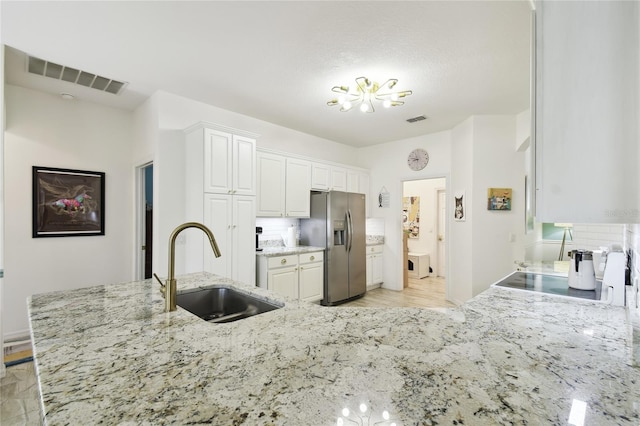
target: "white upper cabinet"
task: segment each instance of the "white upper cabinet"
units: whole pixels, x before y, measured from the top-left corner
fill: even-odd
[[[330,190],[338,191],[342,191],[347,192],[347,169],[340,167],[332,167],[330,177]]]
[[[311,165],[310,161],[294,158],[290,158],[277,154],[265,152],[258,152],[258,205],[256,213],[258,217],[310,217]]]
[[[581,2],[538,1],[536,13],[535,146],[536,150],[536,219],[541,222],[628,223],[640,223],[640,177],[638,163],[640,158],[638,125],[640,116],[639,21],[640,2],[585,1]]]
[[[292,158],[286,158],[286,165],[285,196],[285,213],[287,217],[310,217],[310,212],[311,171],[311,164],[309,161]]]
[[[313,162],[312,165],[312,183],[311,185],[313,190],[326,191],[330,190],[330,184],[331,168],[328,164],[318,163]]]
[[[254,137],[232,133],[233,128],[228,131],[223,128],[210,128],[202,123],[186,130],[187,134],[188,154],[188,168],[195,170],[202,176],[203,184],[202,192],[209,193],[245,195],[256,195],[256,141]]]
[[[332,190],[339,191],[361,193],[368,194],[369,179],[369,175],[360,169],[336,166],[318,162],[312,162],[312,171],[311,190],[328,191]]]
[[[257,156],[257,173],[258,177],[257,182],[257,208],[256,215],[259,217],[284,217],[285,203],[286,158],[280,155],[262,152],[259,152]]]
[[[204,146],[204,159],[205,163],[204,170],[205,185],[204,190],[209,193],[215,193],[245,195],[255,195],[256,191],[255,185],[256,181],[255,173],[256,167],[255,139],[245,137],[210,129],[205,129],[204,134],[205,139]]]

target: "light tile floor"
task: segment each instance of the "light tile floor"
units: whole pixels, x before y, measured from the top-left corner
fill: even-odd
[[[41,414],[39,402],[39,392],[36,379],[33,362],[27,362],[6,368],[6,374],[0,381],[0,423],[2,426],[19,425],[41,425]]]

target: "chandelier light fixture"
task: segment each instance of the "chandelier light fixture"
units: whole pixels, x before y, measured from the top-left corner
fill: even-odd
[[[397,83],[398,79],[389,79],[381,85],[364,77],[355,78],[356,86],[355,90],[350,90],[350,86],[333,86],[332,92],[337,93],[337,97],[327,102],[327,106],[334,106],[339,105],[341,112],[349,111],[357,106],[362,112],[371,113],[375,111],[374,105],[374,101],[380,102],[386,108],[403,105],[405,103],[401,99],[412,94],[412,90],[398,91],[394,91],[393,89]]]

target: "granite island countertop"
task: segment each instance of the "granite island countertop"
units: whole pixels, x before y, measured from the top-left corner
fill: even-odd
[[[30,323],[45,424],[165,424],[334,425],[346,406],[353,414],[364,401],[373,423],[381,420],[384,409],[398,425],[426,425],[567,424],[572,408],[583,407],[586,425],[637,425],[640,421],[640,369],[632,366],[632,341],[628,316],[624,308],[492,287],[460,307],[443,312],[417,308],[365,308],[329,307],[283,300],[259,288],[245,286],[210,274],[196,274],[178,278],[178,289],[221,283],[284,302],[284,308],[228,324],[210,324],[179,308],[176,312],[165,313],[158,285],[150,280],[36,295],[29,299]]]

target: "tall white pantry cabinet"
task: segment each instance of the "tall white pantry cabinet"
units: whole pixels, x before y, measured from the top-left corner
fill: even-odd
[[[221,252],[221,258],[214,258],[208,241],[202,235],[190,235],[187,240],[185,254],[190,271],[207,271],[249,284],[255,284],[256,155],[256,139],[258,135],[209,123],[200,123],[185,130],[186,136],[186,171],[185,206],[187,220],[203,222],[213,232]]]

